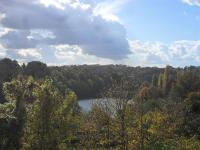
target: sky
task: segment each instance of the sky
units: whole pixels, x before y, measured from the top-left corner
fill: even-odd
[[[8,57],[16,60],[21,63],[32,61],[41,61],[51,65],[94,64],[123,64],[131,66],[154,66],[161,67],[167,65],[178,67],[189,66],[191,65],[200,66],[200,0],[33,0],[29,1],[25,0],[0,0],[0,58]]]

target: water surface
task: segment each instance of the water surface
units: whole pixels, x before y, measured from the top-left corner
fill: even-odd
[[[92,106],[92,101],[96,100],[94,99],[82,99],[84,100],[79,100],[78,102],[81,108],[85,111],[90,111]]]

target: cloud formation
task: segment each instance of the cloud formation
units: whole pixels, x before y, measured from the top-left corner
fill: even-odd
[[[187,40],[177,41],[167,44],[158,41],[152,42],[145,42],[137,40],[128,41],[126,35],[126,30],[120,19],[116,14],[123,4],[130,0],[105,0],[95,4],[90,4],[81,2],[78,0],[34,0],[30,1],[26,0],[4,0],[0,2],[0,58],[9,57],[24,62],[35,60],[39,60],[49,64],[59,65],[70,64],[124,64],[135,66],[139,65],[144,66],[164,66],[167,64],[176,66],[195,65],[200,65],[200,41],[191,41]],[[186,4],[200,6],[200,0],[183,0]]]
[[[120,21],[119,17],[116,14],[121,8],[124,4],[128,3],[131,0],[106,0],[108,1],[103,1],[97,4],[94,9],[93,11],[94,15],[101,15],[104,19],[109,20],[121,22]]]
[[[60,45],[55,47],[56,51],[55,52],[55,56],[58,61],[60,61],[60,64],[78,64],[114,64],[115,62],[115,61],[110,59],[104,58],[100,58],[92,55],[84,54],[81,48],[77,46],[73,45]]]
[[[130,43],[133,54],[132,55],[129,59],[128,61],[130,64],[130,60],[131,60],[135,59],[137,64],[146,66],[159,65],[163,66],[169,64],[169,65],[180,66],[184,66],[189,64],[192,65],[196,65],[200,64],[200,41],[189,41],[185,40],[172,42],[171,44],[166,44],[159,42],[143,42],[139,41],[135,40],[137,41],[131,41]]]
[[[84,54],[94,55],[98,57],[114,59],[123,59],[130,53],[129,49],[129,45],[126,36],[126,31],[123,25],[116,21],[106,20],[100,15],[93,15],[93,8],[91,8],[89,4],[85,4],[78,1],[64,1],[60,0],[59,2],[48,0],[47,3],[43,0],[44,1],[35,0],[31,1],[23,0],[8,0],[0,2],[0,14],[5,16],[1,18],[0,23],[4,28],[8,28],[13,30],[1,36],[0,40],[3,46],[8,49],[33,49],[42,45],[78,45],[82,50]],[[36,33],[38,34],[31,34]]]
[[[4,58],[6,55],[6,51],[2,45],[0,43],[0,58]]]
[[[22,49],[17,52],[20,56],[27,58],[27,57],[31,57],[39,59],[43,58],[42,57],[42,56],[38,49]]]
[[[199,6],[200,8],[200,0],[183,0],[183,2],[193,6]]]

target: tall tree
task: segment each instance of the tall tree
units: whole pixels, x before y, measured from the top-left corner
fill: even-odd
[[[6,59],[1,59],[0,62],[0,103],[6,102],[5,101],[5,99],[3,91],[3,84],[4,82],[8,82],[10,81],[18,75],[21,69],[18,63],[16,62],[18,61],[12,61],[11,59],[5,58]]]
[[[160,74],[158,80],[158,87],[162,89],[163,85],[163,74]]]
[[[154,74],[152,77],[152,86],[157,87],[158,85],[158,77]]]
[[[43,63],[38,61],[31,61],[33,62],[29,62],[25,68],[23,65],[24,70],[23,71],[24,75],[31,76],[32,76],[37,79],[44,78],[44,77],[49,75],[49,70],[46,64]]]
[[[28,112],[28,118],[25,130],[23,149],[33,150],[37,149],[48,150],[67,149],[70,144],[70,142],[74,136],[75,129],[73,124],[74,120],[73,116],[74,112],[74,109],[76,105],[76,97],[73,92],[69,92],[64,96],[59,93],[58,89],[54,87],[51,80],[47,80],[39,86],[34,89],[34,93],[36,100],[30,108]]]
[[[134,86],[132,83],[128,82],[122,78],[121,79],[115,82],[113,82],[113,85],[106,91],[104,96],[103,98],[106,102],[106,106],[104,103],[105,108],[103,109],[110,109],[110,111],[107,110],[107,112],[112,112],[112,116],[115,117],[116,121],[114,122],[120,127],[114,132],[117,132],[121,150],[127,150],[129,141],[128,140],[128,130],[127,132],[128,124],[127,119],[129,115],[127,114],[128,108],[133,99],[134,92]]]
[[[145,129],[144,122],[145,108],[145,104],[148,100],[150,96],[150,88],[147,86],[149,85],[143,84],[140,89],[138,95],[138,102],[139,116],[139,120],[140,132],[139,137],[140,135],[140,150],[144,150],[145,148],[145,136],[144,127]]]
[[[9,115],[8,118],[9,121],[7,122],[8,128],[9,129],[13,132],[13,137],[9,136],[9,134],[7,135],[11,138],[8,140],[8,145],[15,145],[15,149],[19,149],[20,148],[22,144],[21,141],[23,134],[23,130],[26,119],[26,103],[29,103],[33,98],[32,91],[34,86],[33,79],[31,78],[23,79],[25,78],[19,77],[19,78],[10,82],[8,82],[4,83],[4,87],[3,88],[7,102],[2,105],[3,106],[9,110],[12,108],[12,111],[6,115]]]

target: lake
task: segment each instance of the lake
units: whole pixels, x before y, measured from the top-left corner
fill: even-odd
[[[79,100],[78,102],[81,108],[85,111],[90,111],[92,106],[92,101],[96,100],[94,99],[82,99],[84,100]]]

